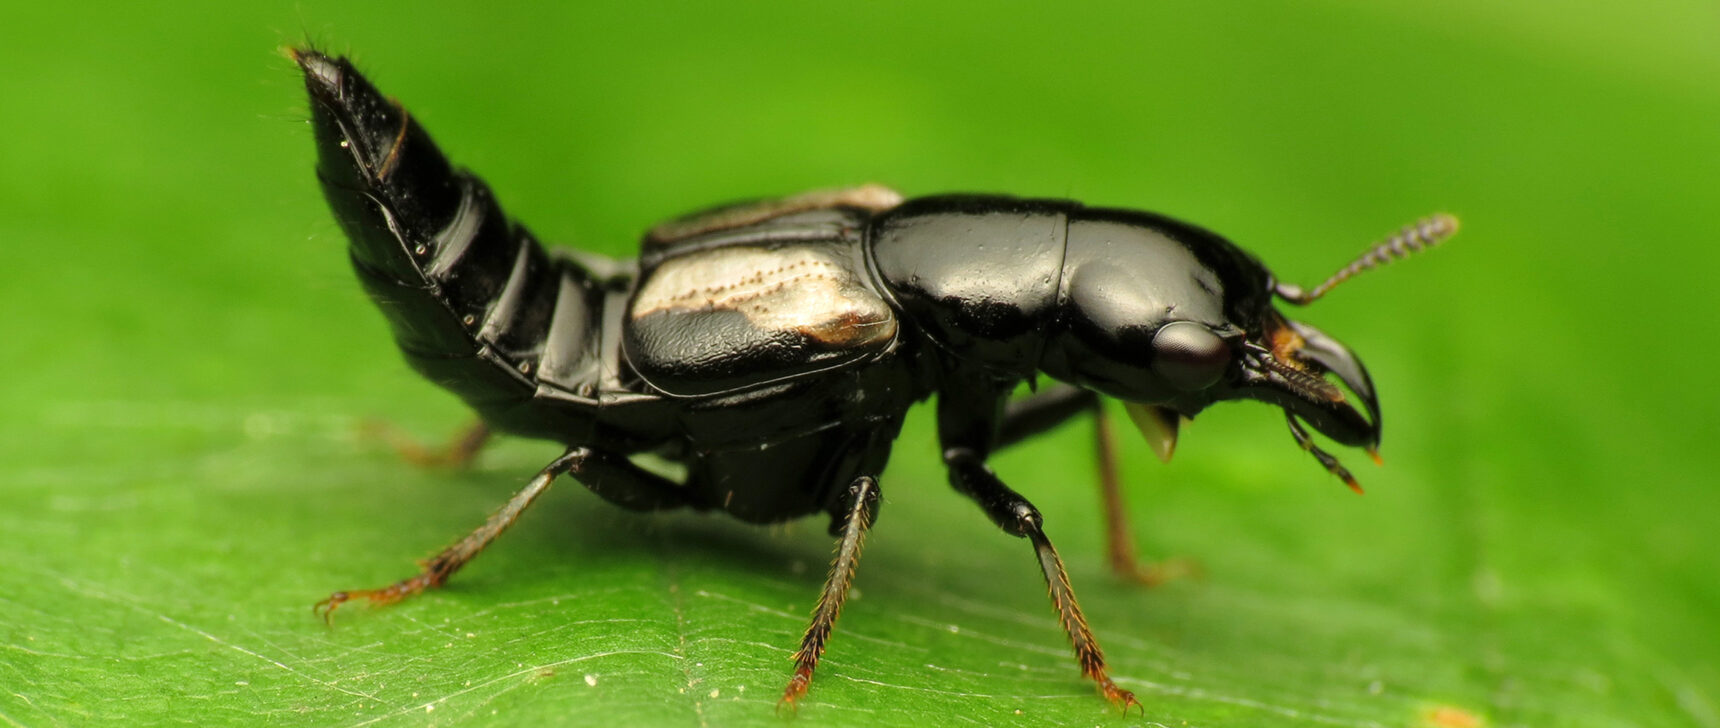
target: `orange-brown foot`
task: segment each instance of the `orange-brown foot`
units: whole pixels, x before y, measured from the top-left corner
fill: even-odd
[[[434,577],[430,574],[420,574],[387,587],[378,589],[338,591],[313,605],[313,612],[317,614],[327,623],[331,622],[333,612],[345,603],[355,600],[365,600],[377,606],[395,603],[433,586]]]
[[[1112,570],[1119,578],[1148,587],[1158,586],[1172,580],[1187,578],[1199,578],[1205,574],[1198,561],[1182,557],[1175,557],[1153,562],[1138,562],[1130,555],[1125,557],[1113,557],[1110,564]]]
[[[1126,714],[1132,708],[1139,709],[1144,717],[1144,707],[1136,698],[1133,693],[1120,687],[1107,677],[1102,679],[1098,686],[1108,701],[1117,706]]]
[[[392,449],[406,462],[420,467],[461,469],[470,466],[490,437],[490,430],[480,421],[467,426],[446,442],[436,445],[425,445],[401,429],[385,421],[368,418],[360,424],[360,437],[371,440],[380,440]]]
[[[780,715],[785,708],[792,714],[798,711],[798,701],[805,696],[808,691],[812,674],[812,670],[805,668],[798,668],[789,682],[777,706],[777,711]]]

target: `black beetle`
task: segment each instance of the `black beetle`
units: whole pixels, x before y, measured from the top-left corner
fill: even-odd
[[[1116,704],[1138,703],[1112,681],[1035,507],[985,465],[990,453],[1084,412],[1101,414],[1099,395],[1120,399],[1161,457],[1168,457],[1180,421],[1219,400],[1252,398],[1283,407],[1297,443],[1353,487],[1354,478],[1311,440],[1302,422],[1341,444],[1375,450],[1382,430],[1377,398],[1365,367],[1345,346],[1310,326],[1283,318],[1272,298],[1305,305],[1361,270],[1437,243],[1457,230],[1455,219],[1441,214],[1404,229],[1310,292],[1277,281],[1257,259],[1212,232],[1153,213],[987,194],[907,199],[872,185],[722,207],[659,225],[646,235],[638,261],[616,262],[576,252],[548,253],[525,228],[507,219],[483,181],[450,165],[422,128],[342,59],[296,49],[309,91],[322,189],[350,243],[352,263],[414,369],[469,402],[489,428],[569,446],[481,527],[428,561],[420,574],[382,589],[338,592],[317,605],[325,616],[352,598],[385,604],[441,584],[512,523],[561,474],[571,474],[597,495],[628,510],[715,509],[757,524],[826,512],[840,544],[782,702],[803,697],[854,573],[863,535],[877,516],[880,474],[909,405],[937,393],[937,427],[950,482],[1008,534],[1029,539],[1083,671]],[[641,469],[628,459],[643,452],[685,464],[686,480],[677,483]],[[1128,564],[1110,476],[1114,564]],[[1011,403],[1011,391],[1043,374],[1059,382]],[[1361,402],[1359,412],[1329,373]]]

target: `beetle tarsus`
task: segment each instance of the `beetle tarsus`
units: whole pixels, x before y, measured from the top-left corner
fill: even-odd
[[[1109,566],[1118,579],[1144,587],[1153,588],[1180,579],[1198,579],[1206,574],[1200,561],[1186,557],[1172,557],[1150,561],[1140,561],[1130,550],[1124,559],[1119,560],[1113,557],[1109,562]]]
[[[1080,608],[1060,558],[1039,524],[1035,523],[1029,527],[1028,538],[1032,542],[1045,579],[1050,597],[1061,624],[1070,640],[1083,675],[1096,683],[1107,699],[1127,710],[1130,705],[1140,707],[1139,702],[1131,692],[1121,688],[1109,676],[1103,654]]]
[[[401,581],[387,587],[372,589],[338,591],[313,605],[313,612],[319,615],[326,624],[332,624],[332,615],[334,611],[347,602],[355,600],[366,600],[373,606],[382,606],[396,603],[427,589],[441,586],[451,571],[439,574],[429,570]]]
[[[1099,684],[1099,689],[1106,699],[1126,714],[1132,708],[1138,710],[1144,717],[1145,713],[1144,707],[1132,692],[1122,688],[1109,678],[1104,678]]]
[[[797,667],[777,705],[776,711],[780,716],[785,710],[790,714],[798,713],[799,701],[807,694],[812,676],[812,668],[806,667]]]
[[[794,657],[796,669],[779,702],[779,711],[785,707],[793,711],[797,701],[806,694],[813,674],[852,583],[864,537],[874,519],[879,500],[878,484],[872,476],[861,476],[850,484],[841,517],[840,538],[823,591],[815,608],[813,618]]]
[[[480,419],[463,428],[447,441],[437,445],[425,445],[400,429],[383,420],[367,420],[361,424],[361,434],[366,437],[380,439],[398,454],[400,458],[417,467],[461,469],[469,467],[495,433]]]
[[[490,543],[517,520],[520,515],[548,488],[555,478],[579,467],[590,451],[584,448],[573,448],[542,469],[526,486],[486,520],[484,524],[423,563],[423,570],[418,574],[386,587],[375,589],[338,591],[316,604],[313,609],[320,612],[326,623],[335,610],[348,601],[363,599],[377,606],[395,603],[428,589],[442,586],[448,578],[476,556]]]

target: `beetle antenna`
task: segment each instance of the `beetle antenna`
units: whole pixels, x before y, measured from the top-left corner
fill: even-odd
[[[1310,291],[1288,283],[1276,283],[1274,290],[1279,297],[1297,305],[1307,305],[1318,299],[1342,282],[1363,272],[1436,246],[1459,231],[1459,222],[1456,217],[1445,213],[1439,213],[1422,219],[1375,245],[1355,260]]]

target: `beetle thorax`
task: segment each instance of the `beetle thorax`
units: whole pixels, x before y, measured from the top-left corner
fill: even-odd
[[[871,264],[879,283],[923,336],[950,356],[1002,374],[1028,377],[1037,371],[1048,332],[1055,328],[1070,203],[1000,198],[938,197],[912,201],[876,219],[870,243]]]

